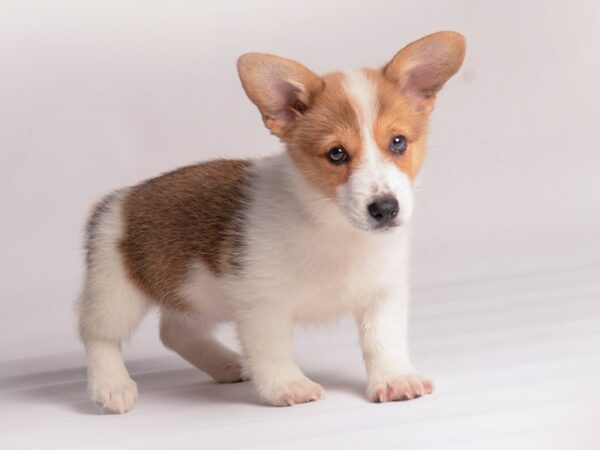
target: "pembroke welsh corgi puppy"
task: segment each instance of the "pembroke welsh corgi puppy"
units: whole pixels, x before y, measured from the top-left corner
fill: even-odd
[[[238,72],[249,99],[258,107],[267,128],[285,144],[285,152],[258,160],[216,160],[185,167],[110,194],[97,205],[87,225],[86,274],[79,304],[79,331],[87,353],[88,387],[92,400],[108,411],[122,413],[131,409],[137,397],[137,387],[127,371],[121,353],[121,341],[126,340],[153,304],[161,311],[160,335],[163,343],[219,383],[253,380],[261,399],[271,405],[291,405],[322,399],[323,387],[306,377],[294,362],[291,353],[294,324],[324,323],[352,313],[356,319],[368,378],[367,396],[371,401],[383,402],[415,398],[433,392],[433,382],[417,373],[410,361],[407,345],[408,263],[409,223],[413,210],[413,182],[422,164],[429,117],[438,91],[461,66],[465,50],[464,38],[456,32],[436,32],[403,48],[382,68],[335,72],[320,77],[297,62],[268,54],[248,53],[238,59]],[[224,321],[234,321],[244,355],[238,354],[214,339],[215,326]]]

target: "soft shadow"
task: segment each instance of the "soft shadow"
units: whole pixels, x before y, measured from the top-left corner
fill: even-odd
[[[217,384],[205,374],[190,366],[172,367],[183,363],[168,357],[133,360],[126,364],[137,384],[142,398],[150,398],[166,403],[184,403],[233,404],[263,406],[250,382],[226,384]],[[88,400],[86,389],[86,371],[83,365],[54,370],[38,370],[47,365],[48,357],[31,360],[14,362],[9,371],[10,375],[0,378],[0,393],[6,393],[25,402],[60,405],[79,414],[101,414],[100,410]],[[342,391],[364,399],[365,381],[344,373],[312,372],[307,375],[324,386],[329,392]],[[61,363],[57,359],[52,358],[54,368]],[[8,362],[1,365],[7,368]]]
[[[127,367],[138,386],[141,395],[160,399],[165,402],[202,402],[217,403],[260,404],[250,383],[217,384],[207,375],[190,366],[174,367],[173,357],[140,359],[127,362]],[[42,358],[14,361],[0,365],[10,375],[0,376],[0,394],[7,394],[24,402],[59,405],[80,414],[101,414],[100,409],[90,402],[86,390],[86,370],[83,365],[54,370],[43,370],[48,364],[49,357]],[[59,364],[56,358],[52,358],[53,366]],[[178,361],[174,364],[185,365]]]
[[[223,384],[219,384],[212,381],[201,381],[203,382],[183,384],[174,389],[158,394],[155,392],[152,394],[154,398],[164,398],[165,402],[191,403],[206,404],[233,404],[242,405],[265,406],[260,400],[251,382],[246,382]]]
[[[350,374],[337,372],[311,372],[306,375],[316,382],[320,383],[326,391],[342,391],[364,399],[366,398],[366,380],[361,378],[353,377]]]

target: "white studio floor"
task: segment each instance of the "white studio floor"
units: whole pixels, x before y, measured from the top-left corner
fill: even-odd
[[[327,330],[309,330],[298,332],[297,360],[306,373],[325,387],[328,397],[320,402],[288,408],[273,408],[260,405],[250,384],[215,385],[205,376],[160,346],[154,327],[155,317],[148,320],[126,349],[128,365],[140,388],[140,399],[132,412],[123,416],[98,415],[85,396],[83,356],[71,334],[42,340],[36,344],[40,356],[15,360],[15,351],[0,360],[0,449],[99,448],[140,449],[167,448],[274,448],[314,449],[319,448],[478,449],[531,449],[600,450],[600,268],[516,279],[448,286],[414,292],[412,315],[412,351],[415,364],[436,382],[437,390],[430,398],[379,405],[366,402],[364,395],[365,378],[355,332],[348,321]]]

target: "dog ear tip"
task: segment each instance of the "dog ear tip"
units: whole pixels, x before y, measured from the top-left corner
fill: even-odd
[[[240,55],[237,59],[237,60],[236,64],[238,69],[243,69],[249,66],[255,58],[256,57],[256,53],[250,52]]]
[[[248,52],[241,55],[237,58],[237,63],[236,63],[238,70],[242,70],[249,69],[259,64],[272,56],[273,55],[268,55],[263,53],[255,52]]]
[[[464,35],[458,32],[454,31],[449,31],[448,38],[448,39],[452,44],[455,48],[457,48],[460,52],[464,54],[465,53],[466,45],[466,39]]]
[[[436,35],[441,38],[459,41],[464,41],[466,40],[465,36],[461,33],[457,31],[453,30],[443,30],[445,31],[440,31],[432,34]]]
[[[422,40],[431,40],[433,37],[435,41],[442,42],[449,46],[453,47],[458,50],[464,53],[466,45],[466,37],[462,33],[452,30],[447,30],[443,31],[440,31],[424,37]]]

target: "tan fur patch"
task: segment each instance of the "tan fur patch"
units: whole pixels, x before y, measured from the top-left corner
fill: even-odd
[[[239,269],[243,242],[242,215],[247,199],[247,192],[250,179],[249,162],[241,160],[217,160],[183,168],[146,181],[132,188],[125,197],[123,210],[125,227],[124,236],[120,246],[126,266],[133,280],[151,297],[171,307],[180,308],[184,307],[177,293],[193,261],[201,260],[216,275]]]
[[[346,182],[354,169],[360,166],[363,150],[361,123],[363,118],[357,116],[360,110],[348,96],[343,86],[344,76],[338,72],[323,76],[324,86],[320,93],[313,99],[310,107],[303,116],[298,118],[288,137],[284,140],[295,163],[311,185],[328,196],[334,197],[336,188]],[[416,176],[423,162],[428,116],[427,111],[419,108],[403,95],[397,84],[386,78],[381,70],[365,69],[366,76],[373,84],[376,94],[377,105],[375,123],[367,125],[372,128],[376,142],[384,157],[395,164],[413,180]],[[328,161],[327,153],[333,146],[342,145],[350,156],[350,163],[337,166]],[[395,155],[389,151],[390,138],[399,134],[406,136],[409,143],[407,150],[403,155]]]
[[[368,70],[367,73],[376,90],[378,107],[376,120],[373,125],[375,141],[384,158],[392,162],[412,180],[416,177],[423,163],[429,113],[427,110],[418,106],[403,94],[396,83],[389,80],[384,76],[382,71]],[[402,135],[407,138],[408,144],[406,151],[399,156],[390,151],[390,140],[397,135]]]
[[[324,84],[323,88],[312,101],[310,107],[305,114],[298,118],[289,136],[285,140],[292,158],[309,183],[319,191],[329,196],[334,197],[336,187],[346,182],[354,168],[360,164],[362,148],[358,118],[343,87],[343,75],[339,73],[332,73],[322,77]],[[341,165],[334,165],[327,159],[327,154],[330,149],[341,144],[350,156],[350,163]]]

